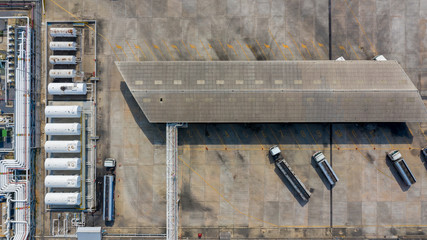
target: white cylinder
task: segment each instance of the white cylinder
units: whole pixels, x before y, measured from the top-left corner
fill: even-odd
[[[45,187],[50,188],[79,188],[81,180],[80,176],[74,175],[49,175],[45,177]]]
[[[77,33],[75,28],[50,28],[50,35],[53,37],[76,37]]]
[[[48,86],[48,93],[54,95],[86,95],[87,91],[87,87],[86,83],[49,83]]]
[[[51,55],[49,58],[49,62],[52,64],[76,64],[76,57],[71,55]]]
[[[74,78],[76,75],[76,71],[72,69],[51,69],[49,72],[49,76],[52,78]]]
[[[70,51],[74,51],[78,48],[76,48],[76,43],[74,42],[55,42],[51,41],[49,45],[51,50],[61,50]]]
[[[48,170],[80,170],[81,168],[81,159],[79,158],[46,158],[45,163],[45,169]]]
[[[71,105],[73,106],[46,106],[45,109],[45,116],[49,118],[80,118],[82,109],[81,107],[76,105]]]
[[[71,206],[76,205],[80,205],[81,201],[80,193],[76,192],[77,193],[47,193],[45,196],[45,204],[48,205],[66,205]]]
[[[45,134],[48,135],[80,135],[81,133],[81,125],[78,123],[47,123],[45,126]]]
[[[80,153],[81,149],[81,145],[80,141],[76,140],[71,140],[73,141],[46,141],[45,146],[45,151],[49,153]]]

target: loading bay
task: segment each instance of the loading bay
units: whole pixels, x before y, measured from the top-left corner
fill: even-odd
[[[329,26],[328,0],[294,0],[290,1],[270,0],[168,0],[87,1],[46,0],[46,21],[60,21],[96,18],[100,35],[98,45],[98,67],[101,81],[98,86],[98,122],[100,139],[98,145],[97,171],[99,179],[103,174],[102,162],[105,157],[117,158],[116,217],[113,225],[105,226],[99,211],[88,217],[87,226],[103,226],[105,231],[125,239],[128,234],[151,234],[166,233],[165,124],[150,124],[135,101],[114,64],[114,61],[149,61],[192,60],[205,61],[226,60],[230,61],[335,59],[341,56],[349,60],[369,59],[379,54],[398,61],[423,95],[427,88],[427,53],[427,1],[417,0],[406,1],[394,0],[331,0],[331,32]],[[377,124],[278,124],[189,124],[187,128],[179,129],[179,233],[182,238],[197,238],[198,233],[203,233],[203,238],[217,238],[221,236],[236,238],[313,238],[390,238],[402,236],[423,238],[427,233],[427,165],[419,151],[427,145],[427,123]],[[268,148],[279,144],[285,158],[312,193],[310,201],[306,204],[300,201],[276,169],[268,154]],[[418,182],[409,188],[405,188],[396,172],[386,159],[386,152],[399,148]],[[319,150],[324,152],[341,180],[331,190],[311,159],[311,155]],[[47,223],[37,226],[36,235],[49,236],[50,214],[41,210],[37,219]]]

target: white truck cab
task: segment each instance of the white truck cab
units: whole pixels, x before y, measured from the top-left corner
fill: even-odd
[[[318,163],[325,159],[325,158],[324,154],[320,151],[316,152],[313,154],[313,157],[316,162],[317,163]]]
[[[390,160],[395,161],[396,161],[402,158],[402,157],[401,153],[397,150],[394,150],[392,151],[387,154],[390,159]]]
[[[273,155],[273,157],[281,153],[281,151],[277,145],[276,145],[272,147],[271,147],[269,151],[272,157]]]
[[[116,160],[112,158],[106,158],[104,161],[104,167],[107,168],[114,168],[116,164]]]

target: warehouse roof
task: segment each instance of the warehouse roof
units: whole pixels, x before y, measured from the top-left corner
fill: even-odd
[[[134,97],[150,122],[310,122],[421,122],[427,120],[427,112],[417,89],[396,61],[217,61],[161,61],[157,62],[115,62]]]

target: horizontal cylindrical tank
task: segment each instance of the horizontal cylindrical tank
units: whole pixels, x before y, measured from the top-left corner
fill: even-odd
[[[50,42],[50,44],[49,45],[51,50],[61,50],[70,51],[74,51],[78,48],[76,48],[76,43],[74,42]]]
[[[48,93],[54,95],[86,95],[87,91],[87,87],[86,83],[49,83],[48,86]]]
[[[66,205],[71,206],[76,205],[80,205],[81,201],[80,193],[76,192],[77,193],[47,193],[45,196],[45,204],[48,205]]]
[[[50,28],[50,36],[53,37],[76,37],[77,33],[76,29],[74,28]]]
[[[45,151],[49,153],[80,153],[81,149],[81,142],[77,140],[73,140],[71,141],[46,141],[45,146]]]
[[[79,158],[46,158],[45,163],[45,169],[48,170],[80,170],[81,168],[81,159]]]
[[[49,58],[49,62],[52,64],[76,64],[76,57],[71,55],[51,55]]]
[[[51,69],[49,72],[49,76],[52,78],[74,78],[76,75],[76,71],[72,69]]]
[[[45,109],[45,116],[49,118],[80,118],[82,109],[80,106],[74,105],[70,105],[72,106],[46,106]]]
[[[52,188],[79,188],[81,180],[80,176],[74,175],[49,175],[45,177],[45,187]]]
[[[47,123],[45,126],[45,134],[48,135],[80,135],[81,133],[81,125],[78,123]]]

